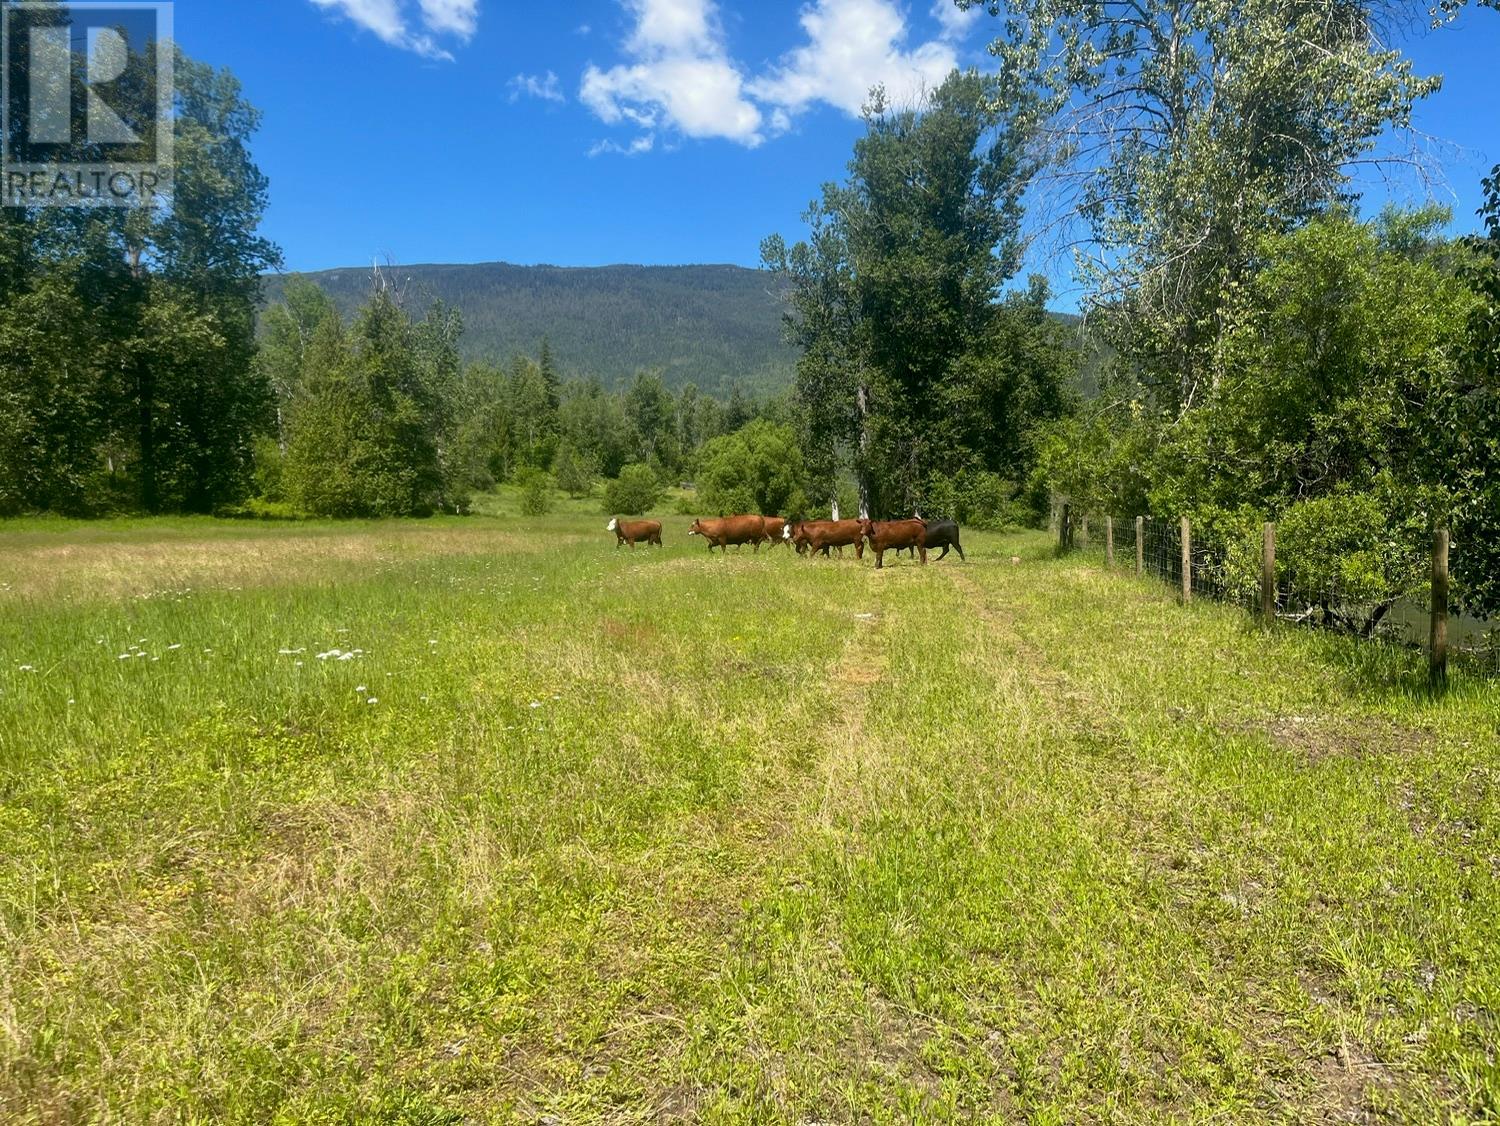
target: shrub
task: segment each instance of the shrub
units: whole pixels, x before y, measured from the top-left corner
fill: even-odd
[[[980,472],[962,475],[955,483],[953,516],[961,523],[984,530],[1003,531],[1032,526],[1036,521],[1037,515],[1027,498],[1020,496],[1015,484],[994,473]]]
[[[715,438],[705,444],[699,455],[697,483],[704,511],[730,513],[758,513],[784,515],[791,506],[809,507],[804,490],[804,462],[795,432],[790,426],[778,425],[765,420],[756,420],[735,433]]]
[[[528,516],[544,516],[552,510],[554,501],[552,481],[546,472],[536,468],[526,468],[517,473],[515,481],[521,490],[521,511]]]
[[[661,495],[660,485],[655,473],[649,466],[637,463],[623,467],[618,479],[609,482],[605,485],[603,511],[610,515],[643,515],[658,503]]]
[[[1294,504],[1282,517],[1278,533],[1278,561],[1282,574],[1299,596],[1322,607],[1331,624],[1342,623],[1367,634],[1375,629],[1396,600],[1419,587],[1425,568],[1425,531],[1416,515],[1402,516],[1390,502],[1383,503],[1374,493],[1343,492]]]
[[[592,493],[596,476],[595,467],[589,459],[577,451],[571,443],[564,441],[558,448],[553,461],[553,470],[558,487],[574,499],[586,497]]]

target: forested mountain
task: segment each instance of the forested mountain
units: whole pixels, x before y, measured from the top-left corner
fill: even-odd
[[[780,281],[764,272],[732,266],[702,266],[568,268],[491,263],[470,265],[423,265],[380,268],[407,308],[418,314],[438,299],[460,310],[465,326],[461,349],[467,359],[503,362],[518,353],[534,355],[545,337],[565,374],[597,377],[608,386],[623,386],[638,370],[659,369],[667,385],[675,389],[693,383],[706,392],[727,398],[736,384],[749,394],[779,391],[792,383],[796,352],[781,340]],[[370,268],[347,268],[304,275],[326,291],[346,318],[368,301],[373,287]],[[280,299],[285,280],[271,276],[265,290],[268,305]]]

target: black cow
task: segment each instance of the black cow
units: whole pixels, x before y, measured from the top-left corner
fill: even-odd
[[[960,542],[960,533],[959,526],[955,521],[947,519],[926,520],[926,547],[930,550],[942,547],[941,553],[937,558],[938,562],[949,553],[950,548],[957,551],[961,559],[966,562],[966,557]],[[904,550],[914,557],[916,552],[911,547],[898,550]]]
[[[946,519],[926,521],[926,546],[929,551],[941,546],[942,552],[938,557],[938,561],[945,557],[951,548],[957,551],[961,560],[966,562],[966,557],[960,542],[960,527],[955,521]]]

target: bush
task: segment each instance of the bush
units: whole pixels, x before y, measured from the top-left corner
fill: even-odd
[[[554,501],[552,482],[548,474],[540,469],[526,468],[517,473],[515,481],[521,490],[521,511],[525,516],[544,516],[552,510]]]
[[[989,531],[1004,531],[1028,527],[1036,523],[1037,515],[1028,499],[1020,495],[1017,486],[994,473],[981,472],[961,475],[953,484],[953,510],[950,514],[962,524]]]
[[[1426,568],[1425,530],[1416,515],[1404,516],[1372,493],[1343,492],[1295,504],[1282,516],[1278,533],[1278,561],[1282,574],[1300,597],[1323,607],[1326,613],[1363,633],[1371,633],[1397,598],[1419,588]]]
[[[784,515],[792,508],[808,509],[804,487],[804,463],[795,432],[790,426],[777,425],[765,420],[756,420],[735,433],[711,439],[699,453],[697,483],[704,511],[719,513],[753,513]]]
[[[1195,560],[1195,573],[1224,599],[1246,604],[1253,602],[1260,587],[1262,562],[1264,518],[1251,507],[1230,510],[1200,506],[1187,513],[1191,521]],[[1118,527],[1115,535],[1122,535]]]
[[[655,473],[649,466],[637,463],[623,468],[618,479],[605,483],[603,510],[607,515],[623,515],[632,516],[645,514],[659,502],[661,494],[660,484]]]
[[[592,494],[597,471],[591,461],[575,449],[571,443],[564,441],[559,447],[554,457],[553,468],[557,486],[575,500]]]

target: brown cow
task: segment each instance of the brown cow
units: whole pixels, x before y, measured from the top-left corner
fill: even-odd
[[[786,543],[790,548],[790,542],[785,533],[788,523],[787,519],[777,516],[763,516],[762,519],[766,536],[772,548],[782,543]]]
[[[860,522],[864,535],[877,558],[876,570],[882,569],[885,550],[912,548],[919,552],[922,566],[927,564],[926,535],[926,523],[917,519],[876,523],[867,519]]]
[[[655,521],[622,522],[617,517],[611,519],[606,530],[615,532],[617,536],[617,549],[627,543],[634,549],[636,541],[643,541],[658,547],[662,546],[662,523]]]
[[[859,559],[863,558],[864,545],[862,529],[859,520],[843,521],[810,521],[789,525],[784,533],[784,537],[794,544],[799,552],[815,555],[820,551],[827,557],[831,548],[837,548],[842,557],[844,546],[854,546]]]
[[[717,546],[727,555],[727,545],[740,546],[747,543],[753,543],[757,553],[766,536],[763,518],[757,515],[746,515],[710,520],[696,519],[688,534],[702,536],[707,540],[710,553]]]

